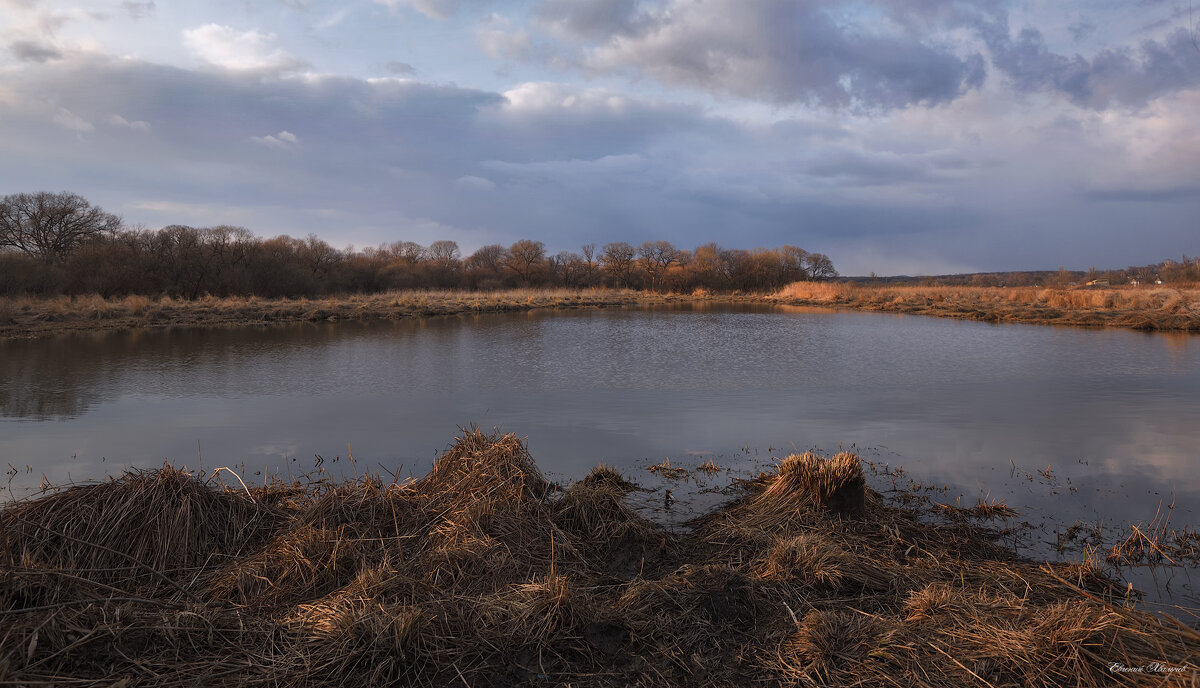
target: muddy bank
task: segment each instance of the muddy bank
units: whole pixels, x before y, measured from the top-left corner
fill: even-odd
[[[368,476],[352,483],[218,488],[168,467],[5,506],[0,519],[0,685],[225,685],[603,686],[778,685],[957,686],[1162,685],[1164,680],[1193,681],[1200,657],[1200,634],[1178,622],[1128,606],[1124,589],[1089,565],[1044,565],[1019,559],[998,542],[998,532],[965,516],[932,524],[909,508],[886,503],[867,486],[855,455],[788,457],[773,472],[741,486],[741,497],[690,524],[687,533],[668,532],[630,509],[626,498],[637,487],[603,466],[564,490],[546,481],[517,437],[465,432],[423,478],[403,484]]]
[[[874,286],[849,283],[801,283],[790,285],[770,298],[775,302],[792,305],[834,307],[1006,323],[1044,324],[1080,327],[1111,327],[1151,331],[1200,332],[1200,289],[1151,286],[1112,288],[972,287]]]

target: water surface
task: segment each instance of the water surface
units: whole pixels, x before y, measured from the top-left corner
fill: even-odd
[[[637,471],[661,460],[692,466],[710,456],[723,466],[751,469],[794,450],[854,447],[870,460],[904,467],[921,481],[950,488],[938,498],[970,504],[983,493],[1007,501],[1033,518],[1145,521],[1174,499],[1173,524],[1194,523],[1200,431],[1200,337],[985,323],[898,315],[777,308],[685,308],[472,315],[378,323],[330,323],[254,328],[136,331],[0,343],[0,467],[10,464],[12,496],[20,496],[43,481],[91,480],[130,467],[154,467],[166,461],[191,467],[235,466],[249,481],[310,470],[320,455],[327,470],[342,470],[351,451],[357,468],[421,475],[462,425],[497,427],[527,436],[538,465],[556,477],[575,478],[600,461]]]

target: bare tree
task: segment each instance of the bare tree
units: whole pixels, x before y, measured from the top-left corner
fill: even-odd
[[[579,287],[586,273],[586,269],[583,257],[576,253],[564,250],[550,258],[550,265],[556,282],[568,287]]]
[[[655,290],[669,266],[678,259],[679,252],[673,245],[665,241],[642,242],[637,251],[643,266],[650,279],[651,292]]]
[[[805,262],[811,279],[816,280],[823,280],[836,278],[840,275],[834,267],[832,261],[824,254],[814,252],[808,254],[805,258]]]
[[[581,246],[583,265],[582,285],[587,286],[593,285],[596,281],[596,277],[598,266],[596,258],[596,251],[597,247],[595,243],[586,243]]]
[[[60,261],[87,239],[117,232],[121,225],[120,218],[92,205],[81,196],[67,192],[56,193],[40,192],[8,195],[0,199],[0,247],[9,246],[47,262]]]
[[[605,245],[602,250],[600,261],[603,268],[610,276],[624,287],[631,286],[635,253],[635,249],[629,244],[625,242],[613,242]]]
[[[427,252],[430,260],[442,267],[455,267],[459,261],[460,255],[460,251],[456,242],[448,240],[440,240],[432,243],[429,247]]]
[[[506,267],[513,272],[521,283],[525,285],[530,285],[546,270],[545,246],[541,241],[519,240],[510,247]]]

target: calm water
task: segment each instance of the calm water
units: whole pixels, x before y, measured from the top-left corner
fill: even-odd
[[[920,481],[950,486],[946,499],[972,504],[981,493],[1006,500],[1031,518],[1147,521],[1161,504],[1175,500],[1173,524],[1197,523],[1192,510],[1200,493],[1200,337],[992,324],[880,314],[787,309],[552,312],[453,317],[395,323],[298,325],[293,327],[132,332],[0,343],[0,467],[10,464],[12,495],[20,496],[43,481],[91,480],[134,465],[243,466],[249,480],[264,472],[299,473],[312,468],[318,453],[331,471],[343,468],[351,447],[358,467],[420,475],[461,426],[499,427],[528,437],[535,458],[552,476],[577,477],[601,460],[634,471],[667,458],[686,467],[713,455],[722,466],[749,469],[796,449],[855,447],[868,459],[903,466]]]

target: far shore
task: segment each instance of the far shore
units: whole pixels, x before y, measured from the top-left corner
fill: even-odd
[[[41,337],[69,333],[168,327],[244,326],[303,322],[392,320],[443,315],[549,309],[589,309],[680,304],[736,304],[795,305],[925,315],[1003,323],[1047,324],[1083,327],[1110,327],[1148,331],[1200,332],[1200,289],[1162,286],[1106,288],[882,286],[824,282],[798,282],[774,294],[712,294],[700,291],[688,294],[611,289],[519,289],[491,292],[443,291],[398,291],[375,294],[347,294],[316,298],[204,297],[193,300],[135,295],[107,298],[97,295],[45,297],[0,297],[0,339]]]
[[[30,338],[85,331],[108,331],[178,326],[209,327],[268,325],[287,323],[392,320],[471,313],[516,312],[544,309],[590,309],[660,305],[697,302],[762,302],[761,297],[704,297],[613,289],[518,289],[492,292],[442,291],[396,291],[373,294],[348,294],[323,297],[280,298],[240,297],[221,298],[208,296],[193,300],[134,295],[107,299],[97,295],[42,298],[0,298],[0,338]]]
[[[826,307],[922,315],[1003,323],[1041,324],[1095,328],[1121,328],[1147,331],[1200,332],[1200,288],[1167,286],[1079,287],[1063,288],[1041,287],[890,286],[843,283],[798,282],[769,297],[772,301],[783,304]]]

